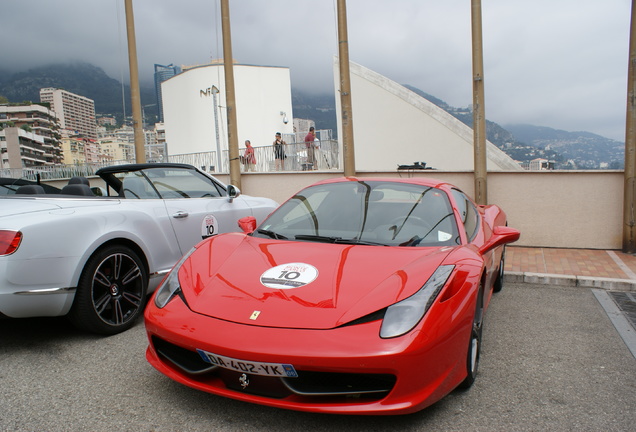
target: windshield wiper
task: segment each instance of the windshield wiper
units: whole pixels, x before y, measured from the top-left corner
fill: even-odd
[[[257,232],[259,233],[267,236],[274,239],[286,240],[288,238],[287,237],[272,231],[264,229],[258,229]]]
[[[296,240],[305,240],[330,243],[335,243],[336,241],[341,239],[341,237],[322,236],[320,235],[305,235],[302,234],[294,236]]]
[[[297,240],[304,240],[321,242],[343,244],[353,244],[370,245],[374,245],[387,246],[386,244],[356,239],[355,238],[347,239],[341,237],[333,236],[309,235],[304,235],[296,235],[295,238]]]
[[[388,246],[387,244],[383,243],[369,241],[352,238],[353,239],[344,239],[343,238],[336,240],[335,243],[344,244],[357,244],[364,245],[383,246]]]

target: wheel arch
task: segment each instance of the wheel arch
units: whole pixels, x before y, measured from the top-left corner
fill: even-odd
[[[150,265],[148,257],[143,248],[135,241],[129,238],[123,237],[115,237],[113,238],[107,239],[101,242],[96,242],[93,247],[89,248],[80,260],[76,269],[73,279],[74,286],[77,287],[79,283],[79,280],[89,260],[96,254],[103,249],[110,246],[117,245],[128,247],[135,252],[142,262],[147,276],[150,274]]]

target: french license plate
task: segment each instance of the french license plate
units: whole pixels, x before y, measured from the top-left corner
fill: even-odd
[[[236,359],[208,352],[203,350],[197,349],[197,351],[204,361],[220,367],[240,372],[257,375],[276,377],[299,377],[293,365],[289,364],[270,363],[256,362]]]

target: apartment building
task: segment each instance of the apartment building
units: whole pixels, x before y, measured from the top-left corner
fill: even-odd
[[[97,139],[95,110],[94,101],[88,98],[67,91],[62,89],[50,88],[44,88],[40,90],[40,99],[42,103],[49,103],[53,111],[57,114],[61,127],[63,135],[67,136],[80,135],[83,137],[91,139]]]
[[[62,137],[63,160],[62,164],[69,165],[98,164],[102,162],[104,158],[102,152],[101,147],[99,142],[87,138],[77,137]]]
[[[59,131],[60,126],[57,120],[55,112],[41,105],[36,104],[26,105],[6,105],[0,105],[0,168],[19,168],[43,166],[57,164],[62,161],[62,150]]]

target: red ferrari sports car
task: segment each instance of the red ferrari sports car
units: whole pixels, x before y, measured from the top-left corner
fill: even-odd
[[[479,206],[453,185],[429,179],[343,178],[323,181],[303,189],[274,211],[259,227],[251,216],[238,221],[244,233],[222,234],[202,241],[180,260],[158,288],[144,315],[149,342],[146,358],[158,371],[181,383],[213,394],[276,407],[316,412],[351,414],[398,414],[414,412],[431,405],[459,386],[467,389],[476,378],[484,315],[493,292],[502,289],[505,244],[518,240],[520,232],[506,226],[506,214],[495,205]]]

